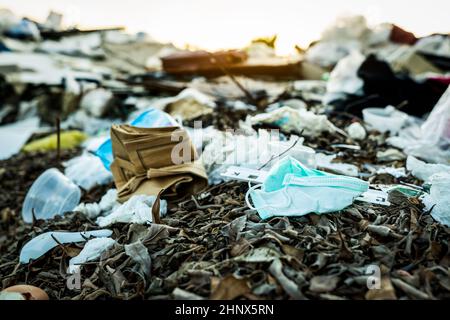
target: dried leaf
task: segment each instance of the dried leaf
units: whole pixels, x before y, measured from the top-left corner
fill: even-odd
[[[316,276],[311,279],[309,290],[313,292],[321,293],[333,291],[336,287],[340,279],[339,276],[333,275],[325,275],[323,276]]]
[[[214,282],[214,287],[211,288],[211,294],[210,299],[215,300],[232,300],[250,292],[250,289],[248,283],[245,279],[236,279],[233,275],[229,275],[218,281]]]

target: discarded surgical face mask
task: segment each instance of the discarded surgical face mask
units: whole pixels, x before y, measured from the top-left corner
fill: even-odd
[[[246,201],[248,206],[253,209],[257,210],[262,219],[266,219],[275,216],[301,216],[310,213],[323,213],[339,211],[352,204],[354,199],[363,193],[368,190],[368,183],[359,179],[345,176],[329,174],[318,170],[309,169],[296,160],[291,157],[287,157],[279,161],[277,165],[272,168],[263,184],[254,186],[249,189],[246,195]],[[254,206],[250,206],[249,197],[252,199]]]

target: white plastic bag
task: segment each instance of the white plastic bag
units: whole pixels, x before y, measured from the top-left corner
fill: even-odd
[[[446,172],[442,172],[434,175],[430,178],[430,182],[431,186],[430,190],[430,194],[425,196],[422,200],[425,205],[427,210],[432,210],[431,214],[434,219],[443,225],[450,226],[450,173]]]
[[[412,156],[408,156],[406,164],[408,170],[411,171],[412,175],[426,182],[435,174],[439,173],[446,172],[450,173],[450,166],[445,165],[441,164],[429,164],[425,162],[419,160]]]
[[[123,204],[119,206],[114,208],[112,213],[104,217],[99,217],[97,220],[97,224],[100,226],[105,226],[110,225],[116,223],[133,223],[144,224],[152,222],[152,207],[155,201],[156,197],[155,196],[137,195],[133,195],[128,201]],[[163,216],[167,213],[167,200],[160,200],[160,215]]]
[[[354,51],[344,58],[340,60],[336,66],[330,74],[330,77],[327,83],[327,93],[343,93],[359,95],[363,95],[362,89],[364,83],[362,79],[358,77],[357,72],[359,68],[364,61],[366,57],[358,51]]]
[[[439,100],[426,120],[421,127],[413,126],[407,128],[401,131],[398,137],[391,137],[387,139],[387,143],[403,149],[406,154],[415,156],[431,162],[447,164],[450,164],[450,86]]]
[[[98,185],[103,185],[107,184],[113,180],[112,173],[105,169],[101,161],[98,157],[88,153],[82,155],[74,158],[64,163],[65,167],[65,175],[70,179],[76,184],[81,187],[87,191]]]

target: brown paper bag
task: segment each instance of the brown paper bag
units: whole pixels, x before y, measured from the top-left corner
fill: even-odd
[[[111,130],[111,136],[114,159],[111,169],[118,192],[118,201],[123,202],[129,199],[132,195],[143,194],[156,196],[162,191],[162,197],[168,199],[172,198],[179,199],[187,195],[198,193],[207,186],[207,176],[203,165],[198,161],[196,151],[185,130],[178,127],[146,128],[140,128],[127,125],[112,125]]]

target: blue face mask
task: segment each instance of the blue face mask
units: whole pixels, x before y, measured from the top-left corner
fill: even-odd
[[[350,177],[331,174],[317,170],[307,168],[295,159],[291,157],[286,157],[278,162],[271,170],[263,184],[254,186],[249,189],[246,195],[246,201],[248,206],[253,209],[257,210],[262,219],[266,219],[275,216],[301,216],[310,213],[322,213],[339,211],[352,204],[354,199],[368,190],[369,184],[362,180]],[[250,206],[249,197],[252,199],[254,206]]]

